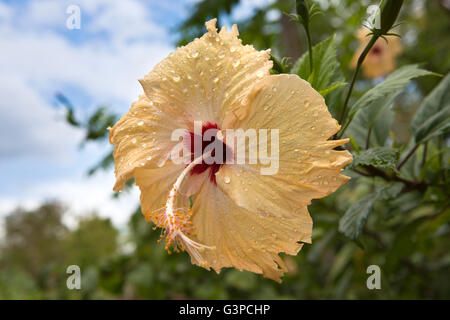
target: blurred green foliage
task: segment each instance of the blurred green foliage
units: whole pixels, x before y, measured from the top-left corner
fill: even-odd
[[[349,105],[355,113],[346,133],[353,141],[345,147],[353,152],[356,161],[344,171],[353,179],[330,196],[313,202],[309,208],[314,221],[313,244],[305,246],[297,256],[285,256],[289,271],[279,284],[252,273],[226,269],[219,275],[192,265],[187,253],[168,255],[161,244],[155,243],[159,236],[137,208],[125,229],[116,230],[107,219],[89,215],[69,230],[63,223],[65,208],[55,203],[48,203],[33,211],[18,209],[6,219],[4,240],[0,252],[0,298],[144,299],[450,299],[450,214],[448,108],[449,77],[425,76],[425,69],[445,76],[450,69],[450,13],[445,1],[406,1],[400,13],[399,33],[403,35],[404,51],[398,62],[403,67],[390,76],[388,85],[359,77]],[[335,116],[339,113],[347,87],[339,84],[350,80],[352,72],[348,66],[357,46],[355,32],[361,25],[370,1],[317,1],[323,14],[314,16],[310,23],[315,68],[320,71],[312,77],[307,64],[305,34],[300,26],[283,13],[294,13],[295,1],[278,1],[258,10],[250,17],[237,23],[244,43],[250,43],[259,49],[272,48],[276,63],[275,73],[294,72],[308,80],[325,95],[331,113]],[[179,27],[179,44],[185,44],[202,34],[205,20],[219,16],[219,23],[230,21],[230,15],[238,6],[239,0],[206,1],[193,3],[190,17]],[[86,140],[106,142],[107,129],[118,117],[102,107],[86,121],[75,120],[72,107],[67,99],[59,99],[68,108],[67,119],[70,124],[85,128]],[[66,267],[71,264],[80,265],[82,272],[82,290],[69,291],[66,287]],[[381,290],[368,290],[366,268],[377,264],[381,269]],[[111,166],[113,159],[109,153],[90,172]],[[291,57],[289,67],[286,57]]]

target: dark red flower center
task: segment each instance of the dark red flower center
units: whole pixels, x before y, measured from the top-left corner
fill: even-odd
[[[381,55],[382,51],[381,47],[376,45],[374,45],[370,51],[370,54],[373,55],[377,56]]]
[[[201,149],[202,155],[205,151],[205,148],[216,140],[217,133],[220,129],[217,124],[208,122],[207,122],[202,125],[202,137],[196,137],[195,133],[190,131],[191,157],[191,161],[195,160],[194,159],[195,153],[195,141],[201,142]],[[210,170],[209,174],[211,183],[216,184],[216,180],[215,175],[219,170],[222,165],[226,162],[227,155],[230,155],[231,153],[226,144],[222,142],[222,156],[215,159],[214,163],[208,164],[203,160],[201,164],[195,165],[190,172],[191,175],[200,174],[204,172],[209,169]],[[216,153],[214,148],[210,156],[215,157]],[[208,130],[208,139],[204,139],[205,134]],[[208,141],[210,136],[212,138]]]

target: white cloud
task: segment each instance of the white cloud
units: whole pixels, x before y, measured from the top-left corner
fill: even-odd
[[[16,157],[27,155],[37,155],[58,160],[66,159],[74,154],[76,150],[72,147],[80,142],[83,133],[79,130],[68,126],[62,120],[61,114],[56,110],[49,107],[47,103],[20,78],[12,76],[7,77],[0,73],[0,95],[2,98],[0,101],[0,138],[0,158],[12,159]]]
[[[54,120],[54,113],[49,103],[42,98],[42,92],[47,98],[67,85],[76,87],[95,99],[95,103],[124,103],[123,112],[142,90],[137,80],[151,70],[152,66],[171,50],[170,44],[152,41],[152,35],[163,35],[164,31],[151,22],[142,3],[135,1],[79,1],[82,10],[95,15],[91,24],[87,24],[84,29],[75,31],[62,28],[66,32],[107,32],[113,41],[86,41],[81,44],[74,44],[63,34],[47,29],[42,28],[47,25],[59,23],[65,27],[65,8],[64,1],[47,0],[38,2],[32,2],[17,14],[23,15],[26,26],[17,27],[11,22],[4,21],[0,24],[1,50],[0,61],[1,100],[0,105],[0,131],[7,141],[0,142],[0,157],[7,154],[11,156],[29,154],[40,151],[51,156],[62,149],[55,144],[57,140],[62,140],[69,128]],[[66,145],[74,147],[76,143],[71,133],[68,140],[63,141]],[[2,4],[0,11],[11,16],[12,9]],[[131,41],[134,35],[141,35],[147,37],[146,41]]]
[[[25,25],[32,26],[39,26],[39,27],[64,25],[66,20],[65,7],[63,1],[45,0],[41,0],[39,1],[32,1],[28,3],[28,6],[23,14],[23,21]]]
[[[0,21],[2,21],[9,22],[11,19],[13,15],[13,11],[11,7],[6,4],[0,2]]]
[[[233,21],[241,21],[248,18],[257,10],[266,7],[276,1],[274,0],[241,0],[237,6],[233,9],[231,17]]]
[[[19,205],[29,208],[37,207],[44,199],[58,199],[67,204],[73,214],[77,215],[88,211],[97,210],[102,216],[111,217],[116,225],[123,226],[138,203],[137,189],[117,201],[111,199],[111,190],[114,180],[112,172],[103,172],[89,179],[83,175],[88,168],[103,156],[106,146],[85,149],[80,156],[78,146],[82,133],[64,123],[61,113],[52,106],[51,99],[55,92],[68,87],[75,88],[91,100],[84,109],[100,103],[120,105],[123,113],[142,90],[137,80],[151,70],[152,66],[165,57],[173,48],[169,42],[167,32],[155,23],[144,1],[79,0],[75,2],[62,0],[31,1],[11,4],[0,3],[0,136],[0,163],[11,163],[19,158],[22,167],[12,166],[17,172],[5,172],[0,190],[0,215],[7,213]],[[36,156],[40,157],[38,168],[51,168],[62,159],[67,173],[41,179],[42,175],[38,175],[26,166],[36,160]],[[66,28],[66,7],[71,4],[78,4],[81,9],[82,21],[80,30],[70,30]],[[19,186],[10,192],[9,185]],[[18,171],[27,171],[19,177]]]
[[[74,180],[61,179],[52,181],[47,181],[36,184],[25,190],[22,195],[4,197],[0,195],[0,217],[3,217],[19,206],[29,210],[37,208],[45,200],[52,200],[56,199],[67,205],[68,209],[66,220],[69,225],[73,225],[77,217],[94,212],[98,213],[102,217],[111,218],[114,224],[118,227],[125,227],[131,213],[137,208],[139,192],[136,186],[128,193],[124,193],[117,199],[112,199],[112,187],[114,183],[114,175],[109,172],[101,172],[89,179],[81,177]]]

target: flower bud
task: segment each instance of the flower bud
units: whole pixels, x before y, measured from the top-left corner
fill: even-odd
[[[394,24],[398,16],[400,10],[404,0],[382,0],[380,7],[380,29],[377,30],[382,34],[387,34]]]
[[[309,23],[309,12],[308,7],[305,1],[306,0],[296,0],[296,9],[297,13],[302,19],[303,20],[302,23],[306,25]]]

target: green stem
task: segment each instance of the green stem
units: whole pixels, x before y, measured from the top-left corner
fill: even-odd
[[[308,25],[304,25],[305,31],[307,38],[309,54],[310,70],[310,75],[312,74],[313,70],[313,57],[312,46],[310,34]]]
[[[374,34],[367,45],[366,46],[364,50],[361,54],[358,59],[356,68],[348,91],[345,100],[343,107],[341,110],[339,118],[339,123],[343,123],[342,122],[345,118],[346,113],[351,94],[358,75],[359,71],[364,60],[368,53],[375,43],[379,36]],[[351,119],[349,119],[344,127],[341,131],[338,136],[339,139],[343,134],[351,121]]]
[[[417,149],[419,145],[420,144],[415,144],[415,145],[406,156],[397,166],[397,170],[400,170],[403,165],[405,164],[414,153]]]

